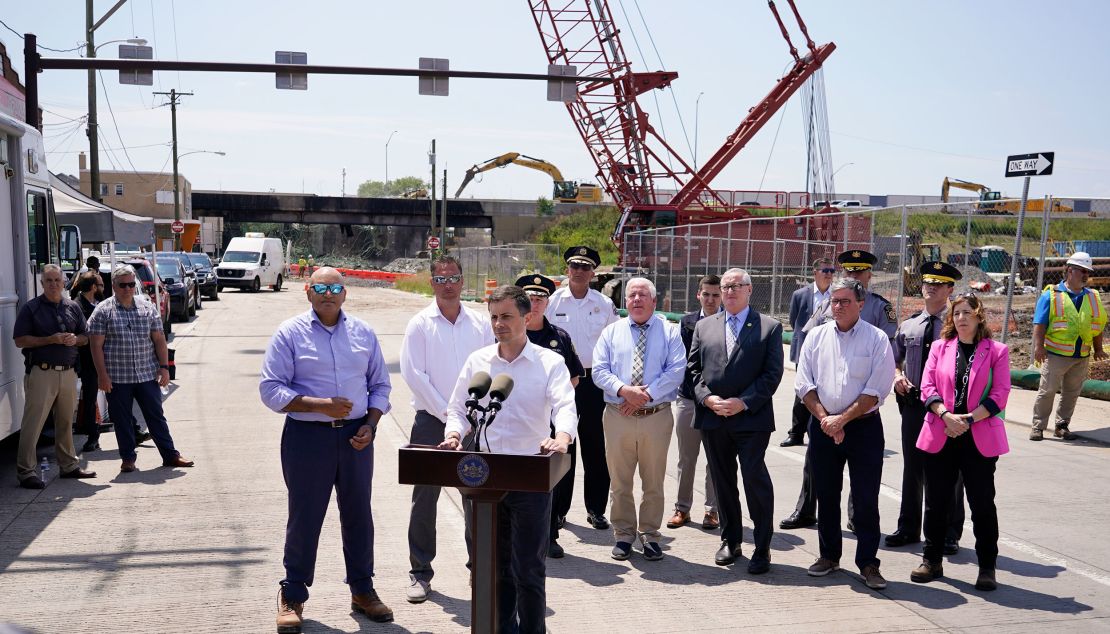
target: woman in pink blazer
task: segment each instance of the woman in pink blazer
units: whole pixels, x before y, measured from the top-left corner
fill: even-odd
[[[933,344],[923,372],[921,395],[928,411],[916,445],[926,453],[925,469],[924,561],[911,574],[911,581],[925,583],[942,576],[942,550],[957,478],[962,475],[973,522],[979,571],[974,588],[987,591],[996,589],[995,572],[999,531],[995,503],[994,473],[998,457],[1009,451],[1004,425],[1004,412],[1011,386],[1008,347],[992,340],[983,305],[975,294],[962,294],[951,299],[939,340]]]

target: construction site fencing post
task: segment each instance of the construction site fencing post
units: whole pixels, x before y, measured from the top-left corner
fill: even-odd
[[[1042,215],[1042,225],[1040,246],[1041,246],[1038,265],[1037,278],[1035,287],[1039,293],[1043,287],[1044,273],[1044,266],[1048,244],[1049,226],[1053,199],[1051,195],[1044,196],[1044,212]]]
[[[904,203],[901,208],[901,222],[900,241],[898,273],[901,274],[905,270],[906,264],[906,250],[908,230],[908,211],[907,207]],[[902,308],[904,296],[906,295],[905,280],[905,275],[899,275],[902,281],[899,285],[899,291],[897,294],[895,312],[899,322],[902,318]]]

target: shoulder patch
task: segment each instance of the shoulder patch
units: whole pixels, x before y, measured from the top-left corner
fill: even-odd
[[[879,294],[874,292],[869,291],[870,295],[871,295],[881,301],[889,304],[890,302],[886,298]]]
[[[897,319],[896,320],[895,308],[888,302],[885,307],[885,312],[888,319],[890,323],[896,323]]]

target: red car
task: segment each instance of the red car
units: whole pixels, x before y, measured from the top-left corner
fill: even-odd
[[[170,296],[161,278],[157,276],[150,262],[142,258],[128,258],[117,261],[117,265],[122,264],[130,265],[136,270],[138,279],[145,297],[148,301],[155,302],[155,279],[161,296],[160,308],[164,334],[168,337],[172,331],[170,315]],[[105,283],[106,298],[111,296],[113,288],[111,281],[111,264],[106,261],[101,264],[100,273]]]

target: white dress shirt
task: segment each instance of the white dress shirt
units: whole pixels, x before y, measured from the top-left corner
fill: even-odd
[[[521,354],[510,363],[499,356],[497,343],[483,348],[470,355],[457,379],[450,401],[446,418],[445,435],[453,431],[463,438],[472,428],[466,416],[466,403],[471,376],[481,370],[493,377],[503,373],[512,376],[514,383],[513,390],[493,422],[483,433],[481,443],[484,452],[530,455],[539,453],[541,443],[550,436],[550,420],[554,425],[556,432],[565,432],[575,440],[578,417],[575,404],[575,393],[562,355],[527,342]],[[484,406],[489,404],[488,395],[479,402]]]
[[[831,283],[824,292],[820,291],[815,281],[812,285],[812,295],[811,314],[823,300],[827,300],[831,298]]]
[[[799,355],[795,386],[796,393],[800,399],[815,389],[820,402],[830,414],[841,414],[862,394],[877,397],[878,403],[869,412],[877,410],[891,390],[894,378],[894,360],[889,341],[885,332],[860,319],[850,330],[841,333],[835,321],[827,322],[811,330],[806,337]]]
[[[424,410],[441,420],[445,420],[448,401],[464,363],[470,354],[494,341],[489,316],[463,305],[453,325],[441,312],[435,300],[430,305],[415,315],[407,325],[400,353],[400,373],[412,392],[411,404],[415,411]]]
[[[551,323],[567,331],[570,335],[583,367],[589,370],[593,365],[593,350],[604,328],[620,318],[612,301],[596,290],[589,289],[585,297],[580,300],[573,297],[568,285],[557,290],[550,298],[545,315]]]

